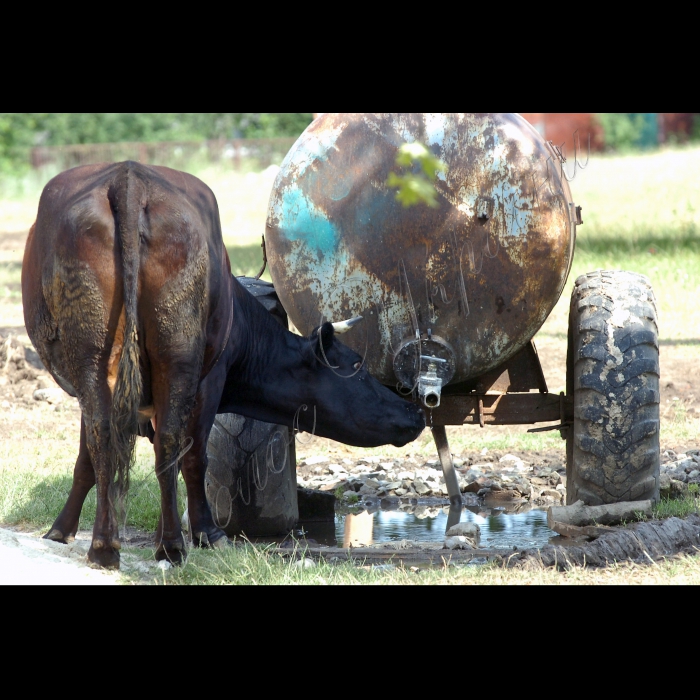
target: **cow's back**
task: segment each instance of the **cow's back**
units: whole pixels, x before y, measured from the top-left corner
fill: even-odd
[[[23,266],[22,283],[25,320],[28,332],[44,363],[64,387],[75,394],[76,371],[88,356],[104,360],[109,388],[113,388],[123,342],[126,316],[124,307],[125,265],[131,245],[132,271],[137,277],[134,287],[137,298],[137,327],[143,368],[150,370],[148,354],[165,359],[169,348],[183,348],[181,363],[201,365],[216,355],[228,307],[221,303],[221,292],[228,290],[229,264],[222,240],[216,199],[210,189],[194,176],[167,168],[129,162],[82,166],[64,172],[49,181],[42,194],[36,222],[28,238]]]

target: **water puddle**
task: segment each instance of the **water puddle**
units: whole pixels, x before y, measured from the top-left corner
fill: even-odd
[[[315,523],[303,526],[309,535],[321,544],[343,547],[398,542],[405,540],[421,542],[443,542],[447,528],[457,522],[477,524],[481,531],[481,546],[488,549],[538,548],[548,544],[550,538],[557,534],[548,528],[546,508],[535,508],[520,512],[509,512],[503,507],[488,508],[477,506],[465,506],[458,512],[450,512],[449,507],[432,507],[419,505],[409,509],[395,510],[369,509],[349,514],[336,514],[334,523]]]
[[[534,509],[524,513],[509,514],[502,511],[483,515],[464,507],[459,522],[474,523],[478,525],[481,531],[481,545],[488,548],[503,549],[544,546],[555,533],[547,527],[546,510]],[[372,535],[373,543],[399,541],[403,539],[421,541],[444,541],[449,513],[441,511],[433,516],[395,511],[381,511],[371,514],[373,520]],[[347,523],[338,524],[345,534]]]

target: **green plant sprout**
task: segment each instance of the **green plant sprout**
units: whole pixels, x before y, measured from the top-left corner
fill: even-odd
[[[434,208],[438,206],[434,182],[438,172],[447,170],[446,164],[434,155],[430,151],[425,145],[419,142],[412,143],[404,143],[398,150],[395,162],[398,168],[412,170],[405,174],[398,174],[394,171],[390,172],[386,183],[389,188],[397,189],[396,198],[405,208],[422,203]]]

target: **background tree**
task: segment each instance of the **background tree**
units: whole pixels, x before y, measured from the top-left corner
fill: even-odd
[[[140,142],[246,138],[266,138],[299,135],[312,120],[312,113],[0,113],[0,173],[28,168],[30,148],[39,145],[51,146],[90,143],[112,143],[128,141]]]

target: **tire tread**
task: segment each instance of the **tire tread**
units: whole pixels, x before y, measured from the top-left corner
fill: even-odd
[[[572,374],[567,383],[574,392],[574,425],[568,432],[567,443],[567,504],[580,499],[591,506],[626,500],[659,499],[659,363],[657,311],[653,291],[647,277],[633,272],[600,270],[578,277],[572,295],[570,311],[570,348],[567,372]]]

